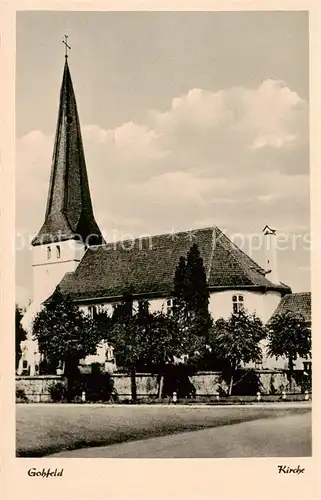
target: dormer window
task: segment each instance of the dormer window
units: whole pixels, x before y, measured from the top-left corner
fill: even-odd
[[[61,252],[60,247],[58,244],[56,247],[56,255],[57,259],[60,259],[61,255]]]
[[[233,309],[233,314],[237,314],[242,311],[244,311],[244,296],[242,295],[233,295],[232,299]]]
[[[50,260],[51,258],[51,247],[48,246],[47,249],[47,260]]]

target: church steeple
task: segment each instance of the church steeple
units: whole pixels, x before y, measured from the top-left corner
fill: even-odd
[[[81,239],[87,245],[95,245],[103,243],[103,238],[94,217],[89,187],[78,112],[68,62],[68,57],[66,53],[63,77],[60,93],[60,101],[56,134],[53,155],[47,205],[44,224],[32,242],[33,246],[76,239]]]

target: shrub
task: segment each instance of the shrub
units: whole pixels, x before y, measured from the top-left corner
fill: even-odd
[[[253,369],[241,369],[236,371],[233,387],[233,394],[239,396],[245,396],[256,395],[258,391],[261,392],[263,391],[262,385],[258,376]]]
[[[167,365],[164,374],[164,383],[162,397],[172,397],[173,393],[176,392],[178,399],[185,398],[192,398],[196,396],[196,390],[189,377],[195,372],[191,366],[181,364],[175,365]]]
[[[80,374],[73,379],[68,381],[68,400],[74,401],[81,397],[83,390],[86,394],[86,402],[97,402],[101,401],[106,402],[112,398],[114,401],[118,398],[114,386],[113,381],[109,373],[100,373],[94,369],[94,373],[88,374]]]
[[[312,387],[312,373],[310,372],[306,372],[303,370],[296,370],[293,375],[294,375],[295,384],[301,389],[301,393],[304,393],[306,390],[311,391]]]
[[[57,402],[62,401],[66,396],[66,389],[63,383],[59,382],[52,386],[51,386],[49,390],[52,401]]]
[[[19,403],[24,403],[28,402],[28,398],[27,398],[24,390],[22,389],[16,389],[16,402]]]

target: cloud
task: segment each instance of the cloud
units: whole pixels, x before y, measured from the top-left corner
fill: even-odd
[[[47,136],[37,129],[16,140],[16,227],[18,231],[29,232],[36,231],[43,220],[44,214],[44,208],[48,191],[53,142],[53,136]]]
[[[156,130],[165,135],[165,144],[167,139],[172,140],[187,139],[185,146],[189,151],[195,146],[200,146],[199,142],[208,149],[214,146],[213,156],[215,159],[215,152],[223,147],[224,155],[228,154],[227,148],[228,144],[237,149],[247,148],[258,149],[266,147],[273,148],[280,148],[287,144],[294,144],[296,140],[307,134],[306,120],[307,114],[306,103],[299,97],[297,93],[289,89],[282,81],[274,80],[266,80],[257,89],[233,88],[212,92],[200,89],[192,89],[183,97],[173,99],[170,109],[163,113],[154,112],[151,116]]]
[[[266,80],[256,88],[229,88],[216,91],[195,88],[183,95],[174,98],[165,111],[148,110],[143,123],[128,122],[109,130],[94,124],[83,124],[82,128],[89,180],[97,221],[107,236],[115,231],[137,235],[141,233],[153,234],[168,230],[195,227],[200,221],[209,221],[233,231],[256,231],[272,221],[276,228],[300,226],[309,226],[309,171],[308,106],[295,91],[279,80]],[[21,231],[35,232],[43,221],[48,186],[53,142],[53,137],[44,135],[41,131],[33,131],[17,140],[17,228]]]
[[[114,159],[122,160],[141,161],[145,162],[150,159],[154,159],[160,156],[163,157],[166,153],[158,149],[157,142],[158,137],[155,131],[145,126],[139,125],[132,122],[128,122],[112,130],[106,130],[96,125],[88,125],[83,128],[84,138],[95,144],[105,145],[109,152],[112,153]]]

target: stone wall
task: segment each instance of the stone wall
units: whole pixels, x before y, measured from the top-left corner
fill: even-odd
[[[190,381],[194,386],[196,390],[196,396],[212,396],[218,394],[220,386],[224,390],[228,390],[227,384],[221,380],[221,372],[200,372],[190,377]]]
[[[50,387],[60,382],[66,385],[66,381],[63,376],[16,376],[16,390],[23,390],[29,402],[48,402],[51,400],[50,395]],[[281,394],[283,390],[293,393],[299,393],[303,392],[299,384],[293,381],[291,392],[287,373],[280,370],[257,370],[255,372],[260,381],[262,394]],[[216,396],[222,390],[226,393],[228,386],[221,376],[221,372],[199,372],[189,378],[196,390],[196,397]],[[149,374],[140,374],[138,373],[136,377],[137,393],[138,397],[157,396],[158,389],[157,376]],[[125,374],[113,373],[112,377],[114,381],[114,386],[119,397],[123,398],[130,397],[131,393],[131,384],[130,377]]]
[[[255,372],[260,381],[262,394],[281,394],[284,389],[286,392],[301,393],[301,386],[292,381],[292,387],[291,392],[287,372],[279,370],[256,370]],[[228,383],[222,379],[222,372],[199,372],[189,378],[196,390],[196,397],[209,396],[216,396],[220,391],[227,392],[228,388]],[[158,388],[157,379],[157,375],[143,374],[137,374],[136,378],[137,392],[138,396],[156,396]],[[117,374],[113,373],[114,385],[118,395],[123,397],[130,396],[131,392],[131,388],[130,377],[124,374]]]
[[[45,375],[41,376],[16,376],[16,391],[21,390],[24,394],[29,402],[47,402],[51,401],[50,388],[58,383],[66,384],[66,380],[63,376],[51,375]]]
[[[137,395],[142,397],[151,396],[157,396],[158,387],[157,380],[157,376],[148,374],[141,374],[137,373],[136,377]],[[112,377],[114,381],[114,386],[116,391],[119,396],[125,397],[131,395],[131,382],[130,377],[124,374],[119,374],[113,373]]]

